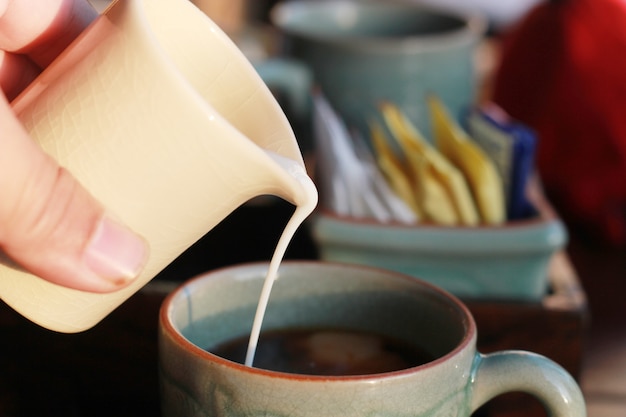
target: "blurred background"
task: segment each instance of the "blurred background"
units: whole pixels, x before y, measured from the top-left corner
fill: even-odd
[[[590,417],[626,416],[626,303],[622,302],[626,287],[626,122],[621,113],[626,106],[626,24],[626,3],[615,0],[413,0],[419,4],[450,12],[482,16],[487,24],[472,54],[474,94],[467,108],[494,105],[516,123],[530,129],[536,140],[526,196],[531,195],[536,212],[518,223],[506,218],[498,225],[439,227],[428,221],[413,225],[393,225],[394,229],[416,230],[416,240],[422,230],[466,233],[515,232],[553,220],[566,231],[565,241],[539,266],[545,285],[536,299],[517,299],[514,292],[520,280],[506,284],[513,294],[505,298],[459,294],[477,317],[480,349],[485,352],[504,348],[527,349],[542,353],[563,365],[576,377],[584,390]],[[3,306],[0,317],[3,335],[19,340],[0,349],[0,415],[158,415],[158,387],[156,381],[156,315],[162,297],[178,283],[210,269],[241,262],[269,260],[293,206],[270,196],[256,199],[240,207],[169,266],[145,289],[94,329],[80,335],[56,335],[32,325]],[[288,55],[286,33],[274,24],[271,16],[277,0],[194,0],[195,4],[209,16],[232,38],[261,72],[265,64]],[[289,96],[279,89],[274,90],[294,128],[311,175],[319,180],[321,163],[313,118],[294,110]],[[324,259],[330,256],[317,235],[317,221],[306,222],[289,246],[286,259]],[[485,416],[542,416],[546,414],[532,397],[511,395],[477,412]],[[91,0],[94,7],[104,11],[109,0]],[[455,265],[462,261],[444,253],[444,264]],[[468,242],[492,238],[469,234]],[[330,212],[332,208],[321,206],[317,214]],[[464,128],[461,114],[452,116]],[[44,359],[41,352],[42,345],[49,352]],[[485,257],[483,266],[495,260]]]

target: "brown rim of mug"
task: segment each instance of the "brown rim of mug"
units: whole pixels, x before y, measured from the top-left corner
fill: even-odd
[[[209,276],[231,270],[270,264],[267,262],[252,262],[218,268],[190,279],[184,283],[166,297],[161,306],[159,313],[159,319],[161,330],[169,336],[179,346],[201,359],[208,360],[237,371],[250,373],[262,376],[290,380],[327,382],[328,381],[363,381],[406,376],[420,370],[436,367],[463,351],[469,346],[476,343],[477,331],[475,320],[467,307],[455,296],[437,286],[405,274],[376,267],[362,265],[323,261],[293,260],[286,260],[281,264],[290,266],[315,264],[352,269],[350,270],[360,269],[370,271],[376,271],[405,280],[418,281],[421,285],[456,309],[463,320],[462,324],[465,329],[465,333],[455,348],[434,360],[421,365],[396,371],[374,374],[339,376],[309,375],[281,372],[248,366],[222,358],[199,347],[183,336],[175,327],[170,318],[171,304],[185,289],[189,284],[205,279]]]

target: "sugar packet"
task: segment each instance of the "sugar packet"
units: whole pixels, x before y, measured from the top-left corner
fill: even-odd
[[[502,109],[494,103],[489,103],[469,110],[466,120],[466,129],[472,138],[492,159],[502,179],[506,203],[507,219],[512,220],[526,218],[536,215],[536,210],[528,200],[526,194],[526,189],[529,178],[534,168],[534,161],[537,143],[535,132],[527,126],[513,119]]]

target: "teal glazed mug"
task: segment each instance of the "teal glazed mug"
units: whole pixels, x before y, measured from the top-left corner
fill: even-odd
[[[268,84],[294,99],[292,105],[302,102],[302,84],[292,62],[297,61],[310,71],[312,81],[324,94],[349,127],[358,129],[367,138],[367,120],[378,113],[377,106],[383,100],[395,102],[427,136],[430,132],[430,121],[425,99],[429,93],[437,94],[453,114],[460,116],[477,98],[477,77],[474,64],[475,49],[486,30],[486,21],[482,15],[463,15],[419,5],[409,1],[309,0],[279,2],[271,11],[271,22],[284,36],[283,59],[262,63],[259,67],[262,76]]]
[[[210,352],[215,346],[249,335],[262,284],[268,267],[266,263],[245,264],[212,271],[188,281],[168,296],[161,307],[159,323],[159,360],[163,415],[168,416],[397,416],[426,417],[445,416],[468,417],[479,407],[499,394],[514,391],[527,392],[537,397],[553,417],[585,417],[586,411],[583,396],[574,379],[561,367],[546,357],[523,351],[505,351],[484,355],[476,351],[477,328],[470,312],[458,299],[435,286],[395,272],[363,266],[330,263],[289,261],[282,265],[270,299],[261,334],[288,329],[338,329],[401,341],[431,355],[431,359],[422,364],[377,373],[325,376],[269,370],[225,359]],[[357,356],[368,361],[371,349],[352,355],[337,353],[344,348],[336,346],[328,352],[321,343],[321,356],[330,354],[338,363]],[[261,342],[255,360],[261,360]]]

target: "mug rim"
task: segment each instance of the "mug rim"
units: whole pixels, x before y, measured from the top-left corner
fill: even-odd
[[[429,5],[410,3],[405,0],[389,0],[382,2],[343,0],[328,1],[310,0],[282,0],[271,8],[269,15],[271,23],[278,29],[288,35],[311,41],[333,45],[339,45],[343,48],[381,53],[396,53],[400,50],[410,52],[440,48],[440,43],[445,41],[449,46],[469,44],[475,42],[488,31],[488,21],[485,15],[474,12],[468,12],[454,11]],[[293,28],[286,24],[286,19],[282,16],[289,12],[289,8],[304,7],[312,7],[316,10],[321,10],[341,3],[383,7],[404,7],[409,10],[422,11],[459,20],[461,25],[457,28],[426,35],[415,34],[392,38],[379,36],[365,36],[359,35],[343,37]]]
[[[192,355],[204,360],[229,368],[234,371],[265,377],[296,381],[341,382],[370,381],[407,376],[440,366],[469,348],[475,348],[477,333],[476,323],[468,307],[458,298],[442,288],[423,280],[398,272],[373,266],[319,260],[285,260],[280,264],[293,267],[300,265],[319,265],[323,267],[346,268],[352,270],[361,270],[380,273],[395,279],[410,280],[431,292],[457,310],[462,318],[465,331],[460,340],[454,348],[433,360],[423,364],[395,371],[358,375],[344,375],[334,376],[301,374],[276,371],[250,366],[223,358],[198,346],[185,337],[174,324],[171,315],[173,308],[172,303],[191,286],[210,279],[214,276],[232,270],[264,266],[268,266],[270,262],[252,262],[236,264],[217,268],[195,276],[186,281],[168,295],[162,303],[159,312],[159,322],[160,332],[167,334],[176,345]]]

